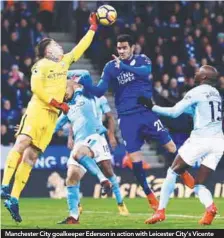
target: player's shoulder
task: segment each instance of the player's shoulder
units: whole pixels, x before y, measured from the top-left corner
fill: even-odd
[[[150,64],[151,64],[151,60],[147,55],[143,54],[138,54],[140,55],[134,55],[135,59],[138,60],[144,61]]]
[[[108,101],[106,97],[105,96],[101,96],[99,99],[101,103],[107,103]]]
[[[105,64],[105,68],[112,67],[114,65],[115,61],[115,59],[109,61]]]
[[[43,70],[47,68],[49,64],[47,59],[44,58],[39,60],[32,66],[31,71],[34,72],[36,70],[41,70],[39,69]]]

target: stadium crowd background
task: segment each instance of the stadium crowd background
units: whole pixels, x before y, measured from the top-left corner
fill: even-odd
[[[153,68],[150,80],[154,80],[154,99],[160,106],[172,106],[182,98],[186,92],[195,86],[194,75],[196,70],[202,65],[208,64],[216,67],[220,73],[220,90],[223,96],[224,83],[224,2],[148,2],[139,2],[135,1],[129,2],[85,2],[79,1],[61,2],[51,1],[47,2],[39,1],[26,2],[12,1],[4,1],[1,7],[1,58],[1,81],[2,85],[1,98],[1,145],[11,145],[14,141],[14,126],[18,124],[31,96],[30,85],[31,68],[35,60],[35,45],[50,32],[70,32],[75,36],[74,41],[78,42],[88,29],[88,17],[91,11],[104,3],[113,5],[118,13],[118,20],[112,27],[100,27],[91,47],[87,52],[86,56],[90,58],[94,66],[101,72],[106,62],[111,60],[111,55],[116,52],[115,44],[116,36],[122,33],[131,34],[137,42],[135,52],[137,54],[145,53],[152,61]],[[171,132],[175,142],[179,145],[187,138],[192,127],[192,119],[185,114],[175,120],[171,120],[167,118],[161,118]],[[59,132],[53,139],[51,144],[63,144],[67,142],[63,132]]]

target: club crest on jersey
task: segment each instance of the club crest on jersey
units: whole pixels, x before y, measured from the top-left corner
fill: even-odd
[[[63,68],[65,65],[65,64],[62,60],[61,65]]]
[[[132,66],[134,66],[136,64],[136,60],[134,59],[133,59],[130,64]]]

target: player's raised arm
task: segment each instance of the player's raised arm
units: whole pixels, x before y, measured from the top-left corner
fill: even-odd
[[[64,55],[64,59],[69,61],[70,64],[79,60],[79,59],[90,45],[91,44],[96,31],[98,27],[97,16],[96,18],[96,13],[91,13],[89,19],[90,27],[87,33],[86,34],[74,48],[68,53]]]
[[[112,55],[115,60],[115,63],[116,67],[121,69],[122,70],[128,71],[138,75],[141,76],[149,76],[149,75],[151,72],[152,67],[150,59],[146,56],[145,55],[141,55],[141,63],[142,65],[137,67],[135,66],[128,65],[123,63],[117,56],[113,55]],[[148,78],[147,79],[148,81]]]

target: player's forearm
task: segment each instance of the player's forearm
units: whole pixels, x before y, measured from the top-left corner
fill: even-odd
[[[176,106],[170,107],[161,107],[156,105],[152,107],[152,111],[159,114],[159,115],[166,116],[170,117],[175,118],[181,115],[188,107],[188,105],[185,105],[181,100],[180,102],[175,105]]]
[[[70,123],[69,128],[69,137],[68,135],[69,139],[73,139],[73,134],[74,136],[72,126]]]
[[[85,89],[86,90],[94,95],[98,97],[100,97],[104,95],[108,88],[108,87],[107,83],[102,80],[101,79],[97,86],[93,85],[93,84],[91,76],[89,74],[85,74],[83,75],[82,75],[79,81],[79,83],[83,85]]]
[[[109,137],[112,136],[116,135],[115,134],[115,123],[114,119],[112,115],[112,113],[107,113],[108,125],[108,129],[107,133]]]
[[[72,51],[75,63],[78,59],[79,59],[90,45],[92,42],[93,38],[95,34],[95,31],[91,30],[88,30],[88,31],[84,37],[82,38],[78,44]]]
[[[56,132],[60,130],[68,121],[68,117],[65,115],[61,114],[61,115],[58,119],[56,125],[54,133],[55,132]]]
[[[120,68],[124,70],[129,71],[140,76],[148,76],[151,72],[151,65],[145,65],[138,67],[136,67],[130,66],[121,62],[120,64]]]

